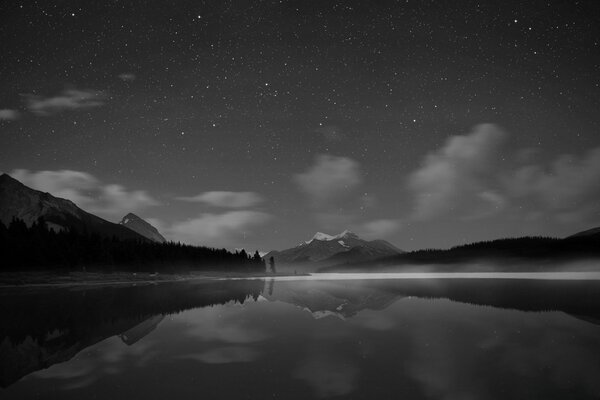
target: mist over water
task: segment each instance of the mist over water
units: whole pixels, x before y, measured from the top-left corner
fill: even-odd
[[[414,273],[408,272],[404,273],[384,272],[379,273],[376,272],[372,273],[312,273],[308,275],[292,276],[261,277],[247,278],[220,278],[226,280],[254,279],[265,280],[288,281],[325,281],[330,280],[334,281],[355,280],[382,280],[427,279],[511,279],[520,280],[524,279],[531,280],[600,280],[600,272],[520,272],[456,272],[444,273],[436,272]]]

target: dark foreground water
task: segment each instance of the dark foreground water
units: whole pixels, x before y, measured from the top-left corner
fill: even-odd
[[[133,286],[48,289],[0,289],[0,399],[52,398],[61,399],[299,399],[322,398],[383,399],[600,399],[600,281],[552,281],[491,279],[413,279],[409,280],[295,281],[210,281]]]

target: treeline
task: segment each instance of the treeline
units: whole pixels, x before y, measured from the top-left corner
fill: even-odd
[[[72,230],[65,230],[58,232],[48,228],[44,220],[40,219],[28,227],[21,219],[13,219],[8,227],[0,222],[0,247],[1,271],[48,270],[64,269],[69,270],[83,270],[90,269],[108,271],[124,270],[128,271],[171,272],[186,270],[213,270],[255,272],[265,272],[265,264],[257,251],[252,257],[243,250],[233,253],[226,250],[175,243],[158,243],[141,240],[121,240],[115,237],[105,237],[95,234],[78,233]]]
[[[600,256],[600,238],[591,236],[592,237],[576,237],[563,239],[548,237],[530,237],[508,238],[477,242],[453,247],[449,249],[427,249],[410,252],[394,257],[398,260],[419,263],[452,263],[482,259],[527,259],[534,260],[572,258],[584,258],[594,256]]]
[[[408,252],[367,262],[340,264],[322,269],[319,271],[353,270],[368,269],[423,264],[436,265],[465,264],[475,262],[496,262],[521,260],[527,262],[531,261],[528,268],[532,270],[543,269],[545,263],[550,263],[575,260],[596,259],[600,258],[600,235],[589,235],[562,239],[549,237],[530,237],[508,238],[477,242],[453,247],[449,249],[425,249]],[[514,268],[513,264],[509,263],[504,265],[505,269]]]

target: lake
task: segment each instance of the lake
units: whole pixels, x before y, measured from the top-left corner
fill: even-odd
[[[156,399],[309,399],[314,398],[389,399],[596,399],[600,397],[600,280],[581,276],[477,276],[377,276],[320,276],[267,279],[201,280],[137,285],[0,288],[0,308],[3,320],[0,329],[0,398],[5,399],[129,399],[133,398]]]

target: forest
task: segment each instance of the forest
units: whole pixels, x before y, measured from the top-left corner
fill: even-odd
[[[76,270],[81,271],[91,270],[111,272],[116,271],[155,272],[176,272],[198,270],[251,272],[265,272],[265,263],[257,252],[251,256],[244,251],[234,252],[222,249],[188,245],[173,242],[161,243],[142,240],[121,240],[116,238],[65,230],[58,232],[48,228],[44,220],[40,218],[29,227],[21,220],[14,218],[7,227],[0,222],[0,252],[2,260],[0,271]]]

